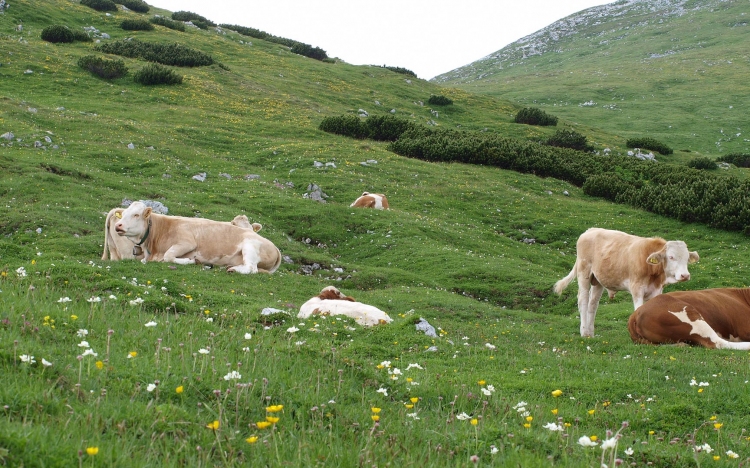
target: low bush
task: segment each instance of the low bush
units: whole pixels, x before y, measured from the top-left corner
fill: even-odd
[[[319,129],[331,133],[347,136],[358,139],[370,139],[378,141],[395,141],[405,132],[415,126],[412,122],[389,115],[383,116],[372,116],[365,119],[352,115],[346,115],[337,117],[325,117],[319,126]]]
[[[440,106],[448,105],[452,105],[453,101],[449,98],[442,95],[431,95],[427,102],[431,105],[442,105]]]
[[[134,31],[147,31],[154,30],[153,24],[148,21],[141,19],[126,19],[121,22],[121,27],[123,30]]]
[[[171,69],[155,63],[147,65],[133,75],[134,81],[143,85],[159,85],[164,84],[166,85],[181,84],[183,80],[183,76]]]
[[[79,58],[78,63],[79,67],[105,79],[115,79],[126,75],[128,71],[125,63],[121,60],[111,60],[91,55],[90,55]]]
[[[417,77],[416,73],[408,69],[401,67],[389,66],[383,65],[385,66],[381,67],[387,69],[396,73],[407,75],[415,78]]]
[[[179,11],[175,12],[171,16],[173,20],[186,22],[189,21],[197,25],[195,21],[202,23],[207,27],[209,26],[213,27],[217,24],[198,14],[192,12],[184,11]]]
[[[718,161],[733,164],[738,167],[750,168],[750,154],[736,153],[731,153],[717,158]]]
[[[219,26],[225,29],[232,30],[244,36],[252,37],[287,46],[288,47],[292,47],[299,42],[297,41],[282,37],[274,36],[258,29],[245,27],[236,25],[222,24]]]
[[[186,29],[185,23],[181,22],[175,21],[165,17],[161,16],[155,16],[149,19],[151,23],[163,26],[173,30],[184,32]]]
[[[51,25],[44,28],[41,33],[41,39],[48,42],[55,43],[71,43],[75,41],[75,37],[73,31],[66,26],[62,25]]]
[[[115,2],[124,6],[130,10],[140,13],[147,13],[150,9],[149,5],[145,1],[141,0],[118,0]]]
[[[109,0],[80,0],[81,5],[87,6],[98,11],[106,12],[107,11],[117,11],[117,6],[113,1]]]
[[[88,33],[82,30],[74,29],[70,30],[72,31],[75,41],[84,42],[93,42],[92,38],[88,35]]]
[[[515,122],[524,124],[542,126],[556,126],[558,122],[558,118],[548,114],[542,110],[537,108],[523,108],[515,115]]]
[[[580,151],[587,151],[585,152],[593,151],[593,147],[587,144],[587,137],[571,129],[559,129],[546,142],[547,145],[551,146],[574,149]]]
[[[689,167],[696,169],[711,170],[715,170],[719,168],[715,161],[707,157],[697,157],[685,164]]]
[[[291,52],[311,58],[318,60],[323,60],[328,58],[327,53],[322,49],[318,47],[314,47],[308,44],[297,42],[291,48]]]
[[[645,137],[643,138],[631,138],[626,141],[626,146],[630,148],[637,148],[646,149],[657,152],[663,155],[668,155],[673,154],[673,149],[653,138]]]
[[[130,40],[123,40],[106,43],[96,47],[96,49],[102,52],[133,58],[137,58],[166,65],[188,67],[205,66],[215,63],[212,57],[202,52],[187,47],[177,43],[167,44],[160,44],[141,41],[134,39]]]

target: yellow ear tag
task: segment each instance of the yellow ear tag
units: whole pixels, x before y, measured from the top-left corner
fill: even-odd
[[[116,218],[121,219],[122,217],[122,213],[120,212],[116,212],[115,215]]]
[[[657,258],[653,257],[649,259],[649,263],[654,264],[658,264],[659,262]]]

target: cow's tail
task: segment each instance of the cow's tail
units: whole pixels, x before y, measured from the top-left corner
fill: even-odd
[[[118,259],[111,258],[112,256],[109,247],[113,242],[111,235],[110,228],[110,221],[115,212],[115,209],[109,211],[107,215],[105,220],[104,235],[104,242],[103,253],[101,259],[103,260],[107,260],[109,255],[110,259],[115,260],[120,260]]]
[[[572,281],[572,280],[576,278],[577,272],[577,266],[578,262],[577,260],[572,269],[568,275],[555,283],[554,288],[554,292],[559,295],[563,292]]]
[[[275,263],[269,270],[261,269],[259,267],[258,272],[261,273],[266,273],[270,274],[275,272],[279,267],[281,263],[282,259],[281,253],[280,252],[278,248],[276,248],[277,254],[277,259]]]

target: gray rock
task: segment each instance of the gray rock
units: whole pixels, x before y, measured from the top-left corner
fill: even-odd
[[[51,137],[47,136],[45,136],[44,139],[46,143],[52,143],[52,141]]]
[[[437,337],[436,329],[423,318],[421,316],[419,322],[415,326],[417,331],[422,331],[427,336],[433,337]]]
[[[299,268],[304,274],[308,275],[312,275],[314,271],[322,269],[321,268],[321,267],[318,263],[314,263],[311,265],[303,265]]]
[[[266,316],[276,314],[284,314],[288,315],[290,314],[286,311],[269,307],[262,309],[261,314],[262,316]]]
[[[0,134],[0,138],[7,139],[5,140],[12,141],[15,137],[15,135],[11,132],[7,132],[1,135]]]
[[[246,180],[251,180],[260,179],[260,175],[254,174],[247,174],[249,175],[245,175],[244,178]]]
[[[207,173],[203,172],[193,176],[192,179],[202,182],[206,181]]]
[[[530,245],[533,244],[535,244],[535,239],[531,238],[523,238],[522,242]]]
[[[324,164],[318,161],[314,161],[313,163],[314,167],[319,168],[319,167],[323,167],[324,165]]]
[[[307,190],[306,194],[303,194],[303,198],[308,198],[321,203],[326,203],[325,199],[329,196],[325,194],[320,187],[315,184],[309,184]]]
[[[568,196],[570,195],[568,191],[566,190],[565,190],[562,192],[564,196]]]
[[[367,117],[369,116],[368,112],[363,109],[359,108],[361,109],[358,109],[358,113],[360,117]]]
[[[429,348],[424,351],[426,352],[437,352],[438,350],[437,346],[430,346]]]
[[[294,264],[294,261],[289,256],[285,255],[283,256],[282,257],[282,261],[287,264]]]
[[[227,179],[227,180],[231,180],[232,178],[233,177],[229,174],[225,173],[221,173],[220,172],[219,177],[223,177]]]
[[[133,143],[129,143],[127,146],[127,148],[133,150],[131,149],[135,149],[135,145]]]

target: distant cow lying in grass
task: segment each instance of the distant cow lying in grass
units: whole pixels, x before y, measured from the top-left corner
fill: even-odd
[[[364,193],[354,201],[349,207],[361,207],[379,209],[389,209],[389,204],[387,198],[382,194],[378,194],[366,192],[362,192]]]
[[[632,340],[637,343],[650,344],[685,343],[711,348],[743,350],[750,350],[750,288],[721,288],[693,291],[677,291],[658,296],[639,307],[629,318],[628,327]]]
[[[133,252],[135,256],[143,252],[142,262],[151,261],[161,261],[182,264],[207,264],[228,266],[227,271],[246,274],[262,272],[273,273],[281,264],[281,254],[273,243],[257,234],[254,230],[240,227],[231,223],[215,221],[201,218],[191,218],[156,214],[141,202],[134,202],[122,212],[121,217],[115,225],[115,230],[119,236],[129,238],[135,246]]]
[[[104,242],[103,252],[101,260],[108,260],[143,259],[143,252],[136,256],[132,253],[136,244],[127,237],[115,236],[111,235],[115,229],[115,224],[121,219],[124,208],[114,208],[107,213],[105,221]],[[237,215],[230,223],[241,228],[251,229],[255,232],[262,230],[262,225],[258,223],[250,223],[246,215]]]
[[[305,319],[313,315],[343,315],[352,318],[359,324],[363,326],[373,326],[373,325],[390,323],[392,320],[386,313],[373,306],[358,302],[352,297],[346,296],[333,286],[328,286],[323,289],[319,295],[312,298],[302,305],[297,317]]]

